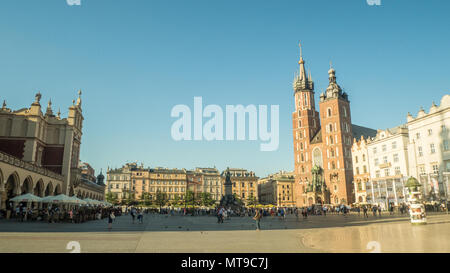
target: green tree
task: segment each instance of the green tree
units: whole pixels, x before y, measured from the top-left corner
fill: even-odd
[[[113,204],[119,203],[118,202],[117,194],[116,193],[108,192],[106,195],[106,201]]]
[[[234,198],[240,207],[241,205],[242,207],[243,203],[242,200],[236,195],[238,194],[233,193]]]
[[[256,206],[257,204],[257,202],[256,197],[255,197],[252,195],[250,195],[247,199],[247,205],[250,206]]]
[[[180,202],[180,198],[178,194],[175,194],[174,198],[173,203],[178,206]]]
[[[166,205],[168,201],[168,198],[166,193],[158,190],[156,194],[156,198],[155,202],[158,206],[159,205],[161,211],[162,206]]]
[[[200,197],[201,203],[201,205],[206,206],[210,206],[214,204],[216,202],[212,199],[212,195],[209,193],[201,193]]]
[[[194,205],[195,203],[195,197],[194,192],[188,190],[185,195],[184,198],[185,207],[190,204]]]
[[[137,203],[135,195],[135,193],[130,190],[129,189],[126,193],[126,197],[125,202],[126,205],[136,205]]]
[[[152,202],[151,201],[151,196],[148,192],[144,192],[142,195],[141,199],[143,204],[146,206],[150,206]]]

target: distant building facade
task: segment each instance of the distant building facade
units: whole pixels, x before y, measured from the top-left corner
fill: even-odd
[[[222,197],[224,193],[223,181],[219,171],[215,168],[195,168],[194,173],[199,177],[200,187],[199,193],[209,193],[214,201],[219,202]]]
[[[293,207],[296,205],[294,191],[294,185],[295,181],[294,172],[288,172],[280,171],[280,172],[273,174],[267,176],[258,180],[258,186],[259,202],[266,205],[269,204],[275,205],[279,207]]]
[[[158,192],[163,193],[166,195],[168,201],[183,200],[187,189],[187,173],[185,169],[176,169],[162,168],[158,167],[158,168],[137,169],[132,171],[132,175],[131,177],[133,185],[135,185],[135,193],[136,199],[142,199],[145,191],[149,196],[149,200],[156,200],[157,194]]]
[[[367,141],[370,175],[370,180],[368,184],[366,181],[367,193],[367,198],[370,203],[375,203],[387,209],[391,202],[396,205],[406,202],[405,196],[406,196],[404,185],[409,177],[408,144],[409,140],[408,129],[403,125],[385,130],[378,130],[376,137],[372,138]]]
[[[352,160],[353,164],[354,179],[353,183],[354,185],[355,203],[360,204],[367,203],[367,184],[370,190],[370,169],[368,157],[367,141],[362,136],[358,141],[354,138],[352,149]]]
[[[137,163],[127,163],[120,168],[112,169],[108,168],[107,173],[107,192],[112,194],[116,196],[119,201],[127,198],[135,191],[135,187],[132,183],[131,176],[132,170],[138,169]]]
[[[409,156],[411,169],[410,174],[416,177],[423,186],[422,189],[425,199],[430,201],[449,200],[450,186],[450,95],[444,95],[441,100],[439,107],[433,102],[427,114],[422,108],[415,117],[408,113],[407,118],[407,126],[409,134]]]
[[[247,204],[250,198],[254,198],[258,202],[258,178],[254,172],[245,169],[233,168],[229,168],[230,174],[231,174],[230,178],[232,182],[232,192],[240,199],[241,199],[244,204]],[[225,170],[221,174],[222,186],[225,180]],[[223,185],[222,192],[226,191]]]

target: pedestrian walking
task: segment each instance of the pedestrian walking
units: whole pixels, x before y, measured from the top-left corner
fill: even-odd
[[[114,211],[111,210],[108,217],[108,229],[111,230],[112,228],[112,223],[115,218]]]
[[[363,214],[364,217],[368,218],[368,208],[365,206],[363,206],[363,210],[364,216]]]
[[[256,222],[256,230],[259,231],[260,231],[260,220],[262,217],[262,216],[259,210],[256,210],[255,216],[253,218]]]
[[[221,208],[219,208],[217,214],[218,222],[216,223],[223,223],[223,209]]]
[[[132,222],[134,225],[136,215],[136,211],[135,208],[132,208],[130,213],[132,218]]]
[[[138,219],[139,223],[141,223],[142,225],[143,221],[143,214],[141,210],[139,210],[138,213]]]

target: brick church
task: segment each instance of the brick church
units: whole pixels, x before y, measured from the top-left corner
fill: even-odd
[[[342,91],[336,80],[336,71],[331,67],[328,72],[329,84],[325,91],[320,94],[319,109],[316,110],[314,86],[310,73],[306,74],[305,64],[300,47],[299,73],[295,76],[293,84],[295,103],[295,111],[292,115],[293,127],[295,170],[295,188],[296,206],[309,206],[313,204],[330,204],[334,205],[345,204],[350,204],[354,203],[353,184],[353,174],[351,148],[354,138],[359,139],[363,136],[368,137],[377,135],[375,130],[351,124],[350,102],[347,93]]]

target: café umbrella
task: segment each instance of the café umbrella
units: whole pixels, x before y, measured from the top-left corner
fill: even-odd
[[[102,203],[99,201],[88,198],[85,198],[84,201],[91,205],[98,205]]]
[[[74,196],[70,197],[69,198],[74,202],[71,204],[83,205],[87,204],[87,202]]]
[[[26,193],[28,194],[22,194],[24,195],[17,196],[11,199],[11,201],[16,202],[41,202],[42,200],[42,198],[34,195],[30,193]]]
[[[42,202],[45,203],[54,203],[69,204],[73,204],[74,202],[72,198],[63,194],[59,194],[61,195],[53,196],[48,196],[42,199]]]

